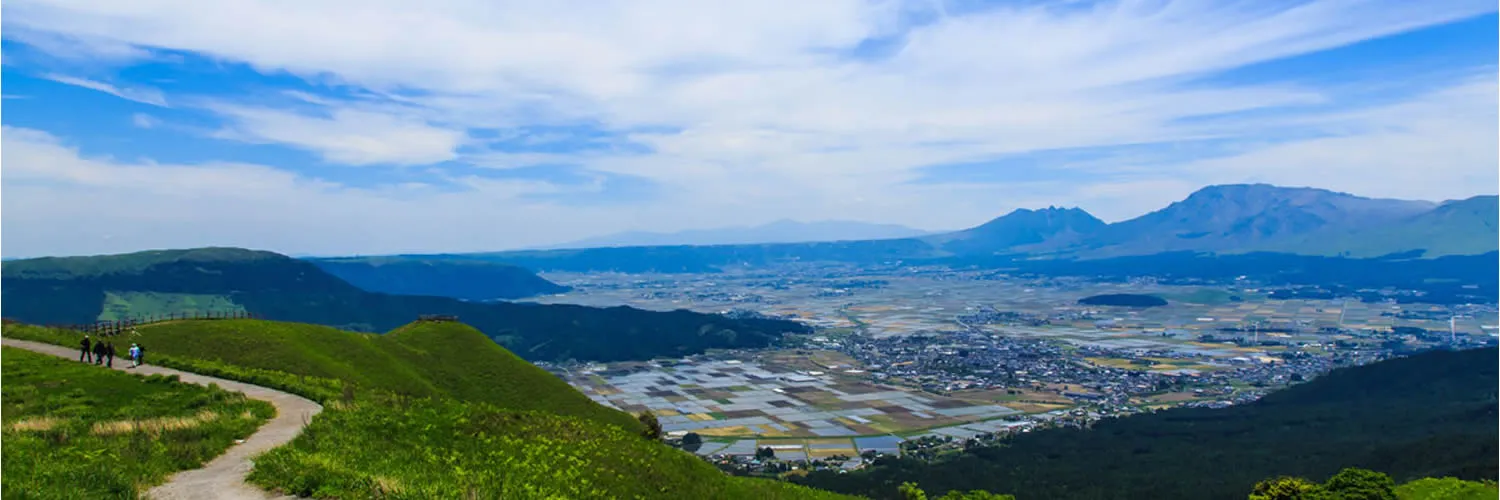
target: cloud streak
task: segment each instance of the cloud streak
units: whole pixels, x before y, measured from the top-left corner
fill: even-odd
[[[1076,203],[1112,221],[1158,207],[1205,183],[1264,181],[1315,185],[1377,196],[1458,197],[1470,189],[1494,190],[1494,68],[1446,68],[1464,78],[1415,80],[1374,70],[1365,75],[1407,83],[1384,103],[1351,97],[1362,81],[1328,87],[1294,74],[1244,81],[1211,79],[1219,73],[1495,12],[1494,3],[1467,0],[1183,1],[1021,2],[982,6],[926,1],[766,1],[730,5],[668,0],[517,2],[375,0],[356,2],[11,0],[5,4],[5,26],[76,54],[95,46],[110,65],[133,51],[178,51],[318,83],[291,94],[297,105],[277,108],[250,86],[213,98],[205,108],[226,121],[219,138],[291,147],[315,154],[326,163],[375,167],[457,162],[494,170],[554,165],[643,178],[661,187],[659,197],[632,205],[637,217],[589,219],[594,212],[556,209],[552,226],[573,226],[584,235],[630,229],[668,230],[750,224],[788,217],[879,221],[925,228],[967,226],[1017,207]],[[1224,141],[1214,156],[1105,155],[1080,165],[1024,167],[1066,170],[1065,178],[1003,183],[919,182],[933,165],[972,163],[1020,169],[995,160],[1055,151],[1206,140]],[[534,126],[588,127],[627,147],[511,152],[488,142]],[[479,213],[521,203],[510,188],[547,192],[547,186],[482,187],[509,194],[460,211]],[[493,248],[520,246],[497,238],[482,240]]]
[[[50,74],[45,77],[56,82],[106,93],[124,99],[160,107],[168,107],[167,101],[163,93],[157,89],[141,87],[119,87],[104,82],[56,74]]]

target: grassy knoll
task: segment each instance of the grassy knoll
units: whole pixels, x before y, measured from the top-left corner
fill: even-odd
[[[562,380],[517,357],[472,328],[460,323],[416,322],[383,335],[350,332],[317,325],[256,320],[175,321],[142,327],[126,342],[139,342],[148,348],[148,362],[165,362],[180,368],[247,381],[294,392],[318,400],[326,400],[349,385],[354,393],[374,391],[422,397],[435,396],[489,403],[508,409],[545,411],[603,421],[635,432],[641,426],[632,416],[594,403]],[[8,325],[4,335],[73,346],[78,340],[76,333],[24,325]],[[252,373],[260,375],[260,382],[244,378]]]
[[[119,291],[110,291],[105,293],[103,308],[97,319],[101,321],[108,321],[174,314],[183,314],[245,312],[244,307],[236,304],[226,296],[219,295]]]
[[[1500,489],[1494,481],[1467,481],[1450,477],[1443,478],[1425,478],[1412,481],[1393,488],[1398,500],[1489,500],[1500,497]]]
[[[645,439],[633,433],[581,419],[537,412],[508,411],[487,405],[436,399],[398,399],[390,401],[369,401],[326,412],[289,445],[272,451],[260,459],[250,480],[264,487],[306,496],[340,498],[747,498],[847,498],[843,496],[774,481],[728,476],[692,455]]]
[[[272,405],[217,388],[178,383],[168,377],[142,377],[28,351],[6,347],[0,360],[3,371],[3,456],[3,498],[134,498],[175,471],[197,468],[255,430],[276,413]]]
[[[383,335],[350,333],[319,326],[247,320],[177,322],[141,328],[137,340],[153,348],[148,360],[299,393],[328,403],[297,440],[260,458],[250,479],[260,486],[317,498],[598,498],[847,498],[778,481],[729,476],[690,454],[641,437],[639,424],[629,415],[597,405],[559,379],[515,357],[465,325],[454,323],[415,323]],[[15,324],[5,326],[5,335],[72,345],[77,333]]]

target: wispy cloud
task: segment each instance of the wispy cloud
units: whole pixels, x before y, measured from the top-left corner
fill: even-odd
[[[139,128],[148,129],[154,128],[162,123],[160,120],[150,115],[142,113],[136,113],[132,115],[132,124]]]
[[[1161,205],[1202,183],[1259,180],[1314,184],[1359,193],[1426,198],[1475,189],[1493,190],[1495,137],[1495,117],[1466,110],[1495,109],[1494,98],[1462,89],[1496,85],[1492,67],[1481,80],[1388,73],[1374,60],[1361,75],[1395,83],[1381,102],[1295,75],[1268,75],[1251,82],[1208,76],[1494,12],[1494,3],[1469,0],[1219,1],[1209,0],[979,3],[920,0],[772,0],[740,3],[597,1],[491,3],[454,0],[416,3],[333,1],[276,4],[247,0],[78,3],[7,1],[5,27],[114,50],[178,51],[246,65],[256,71],[333,83],[277,94],[297,101],[290,108],[268,107],[260,95],[218,95],[213,111],[228,121],[221,137],[285,145],[316,153],[330,163],[415,165],[456,160],[493,168],[576,164],[595,172],[643,177],[662,186],[662,197],[638,205],[661,230],[752,223],[786,217],[873,220],[923,227],[961,227],[1019,206],[1077,204],[1115,220]],[[1063,179],[1023,176],[1024,183],[913,183],[932,165],[987,162],[1051,151],[1204,140],[1224,141],[1212,158],[1189,152],[1093,158]],[[506,152],[485,143],[488,132],[583,123],[636,148]],[[1409,175],[1441,164],[1428,185]],[[603,228],[591,219],[565,219],[565,223]],[[1445,68],[1467,77],[1476,68]]]
[[[250,142],[277,143],[317,153],[329,162],[352,165],[392,164],[405,165],[437,163],[455,158],[457,148],[465,141],[466,135],[462,131],[433,126],[420,120],[389,114],[351,109],[336,109],[328,116],[312,116],[274,109],[226,104],[214,104],[209,108],[230,120],[230,127],[220,132],[218,137]]]
[[[53,81],[65,84],[93,90],[113,95],[128,100],[161,107],[167,107],[168,103],[163,93],[157,89],[145,87],[118,87],[109,83],[57,74],[49,74],[44,77]]]

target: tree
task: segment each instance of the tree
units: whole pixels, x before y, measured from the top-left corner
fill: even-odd
[[[898,492],[900,493],[903,500],[927,500],[927,497],[924,491],[918,487],[915,482],[903,482],[898,488]]]
[[[1341,500],[1396,500],[1394,480],[1389,476],[1380,472],[1356,468],[1345,468],[1325,482],[1323,487],[1337,498]]]
[[[1005,494],[997,494],[982,490],[973,490],[964,492],[952,490],[937,500],[1017,500],[1013,495]]]
[[[757,449],[755,454],[755,458],[763,460],[775,458],[775,454],[773,449],[769,447],[764,447]]]
[[[982,490],[960,491],[954,489],[936,500],[1016,500],[1013,495],[997,494]],[[928,500],[926,493],[913,482],[904,482],[897,488],[903,500]]]
[[[700,435],[696,433],[690,432],[684,435],[681,441],[681,448],[687,451],[694,452],[701,448],[703,441]]]
[[[662,436],[662,427],[656,416],[648,410],[639,415],[638,419],[645,427],[643,434],[646,438],[654,440],[660,440]]]
[[[1264,480],[1256,484],[1249,496],[1249,500],[1309,500],[1323,494],[1323,489],[1320,485],[1298,477],[1280,477],[1272,479]]]

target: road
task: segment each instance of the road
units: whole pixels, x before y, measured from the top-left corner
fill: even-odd
[[[215,384],[226,390],[243,393],[250,398],[268,402],[276,408],[277,415],[240,443],[233,446],[201,468],[181,471],[173,475],[164,483],[147,492],[145,497],[159,500],[217,499],[238,500],[259,500],[293,498],[275,496],[246,482],[245,478],[253,467],[253,458],[264,452],[288,442],[295,438],[314,416],[322,411],[322,405],[302,397],[264,387],[151,365],[129,368],[129,360],[117,357],[114,369],[144,375],[177,375],[182,382],[202,385]],[[78,349],[48,344],[0,337],[0,345],[76,360],[78,356]]]

